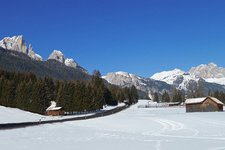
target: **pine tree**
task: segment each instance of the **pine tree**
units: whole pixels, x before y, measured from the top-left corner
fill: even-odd
[[[184,101],[184,97],[181,91],[176,89],[174,89],[173,93],[173,97],[172,101],[175,102],[183,102]]]
[[[158,103],[159,101],[159,97],[157,92],[154,92],[154,101]]]
[[[170,97],[167,91],[165,90],[163,93],[162,98],[162,102],[170,102]]]

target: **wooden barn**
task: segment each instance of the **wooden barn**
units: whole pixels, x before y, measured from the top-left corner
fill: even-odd
[[[46,110],[46,114],[50,116],[60,116],[64,115],[65,111],[64,113],[63,107],[56,107],[56,102],[52,101],[51,102],[51,106],[49,106]]]
[[[186,107],[186,112],[210,112],[223,111],[223,105],[224,105],[221,101],[216,98],[212,97],[204,97],[202,98],[198,98],[188,99],[185,101]]]

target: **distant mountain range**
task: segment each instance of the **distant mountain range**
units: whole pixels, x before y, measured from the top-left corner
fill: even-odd
[[[219,67],[215,64],[211,63],[207,65],[200,65],[196,67],[192,67],[188,72],[183,71],[179,69],[175,69],[170,71],[165,71],[158,73],[155,74],[149,78],[144,78],[136,75],[123,72],[108,73],[107,75],[103,77],[105,79],[112,84],[118,85],[124,87],[124,86],[128,86],[135,85],[138,89],[147,93],[151,99],[154,96],[152,96],[154,92],[159,92],[157,93],[162,94],[165,90],[171,94],[173,94],[171,92],[175,88],[182,91],[187,94],[191,92],[195,91],[201,86],[202,89],[204,94],[206,94],[210,91],[213,92],[217,91],[221,91],[225,92],[225,68]]]
[[[34,73],[35,74],[40,77],[50,77],[61,80],[86,80],[90,79],[90,76],[86,70],[77,63],[71,58],[65,58],[62,52],[58,50],[54,50],[46,61],[39,55],[35,53],[31,45],[31,44],[27,47],[22,35],[18,36],[11,37],[7,37],[0,41],[0,69],[11,71],[30,72]]]
[[[143,97],[148,97],[152,98],[153,93],[156,92],[162,94],[165,90],[171,94],[174,89],[178,89],[182,91],[187,94],[197,89],[201,86],[205,95],[209,91],[221,91],[225,92],[225,68],[219,67],[213,63],[203,64],[196,67],[192,67],[189,71],[186,72],[179,69],[175,69],[170,71],[165,71],[157,73],[152,76],[148,78],[141,77],[137,75],[124,72],[115,72],[109,73],[105,76],[103,78],[110,83],[116,85],[123,87],[129,87],[133,85],[140,91],[139,94]],[[22,35],[18,35],[20,36],[7,37],[0,41],[0,69],[11,71],[31,72],[37,75],[37,76],[44,77],[48,76],[56,79],[63,80],[89,80],[91,76],[90,76],[86,70],[77,63],[74,59],[70,58],[65,58],[62,52],[58,50],[54,50],[49,56],[48,60],[44,60],[40,55],[36,54],[31,44],[27,46],[25,41]]]

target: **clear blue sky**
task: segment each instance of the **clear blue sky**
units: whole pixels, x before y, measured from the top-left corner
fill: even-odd
[[[225,67],[225,0],[42,0],[36,1],[26,0],[0,0],[1,8],[0,38],[21,34],[23,34],[27,43],[31,43],[38,54],[42,55],[46,59],[53,49],[58,49],[62,51],[66,57],[72,57],[82,66],[91,72],[95,69],[100,70],[104,76],[107,72],[121,71],[125,71],[147,77],[156,72],[177,68],[188,70],[191,66],[195,66],[204,63],[214,62],[221,66]]]

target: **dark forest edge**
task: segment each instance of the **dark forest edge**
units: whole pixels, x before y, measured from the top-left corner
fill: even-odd
[[[102,109],[104,105],[116,105],[120,102],[123,102],[124,100],[128,100],[130,104],[136,103],[138,99],[138,93],[137,89],[133,86],[129,88],[121,88],[117,86],[106,84],[102,78],[100,72],[96,70],[92,73],[91,80],[84,81],[76,80],[78,81],[55,80],[49,77],[41,78],[37,77],[35,74],[31,73],[11,72],[3,70],[0,70],[0,105],[17,108],[28,111],[41,114],[45,114],[45,110],[49,107],[51,101],[56,101],[58,105],[63,107],[66,112],[73,112],[94,111]]]

